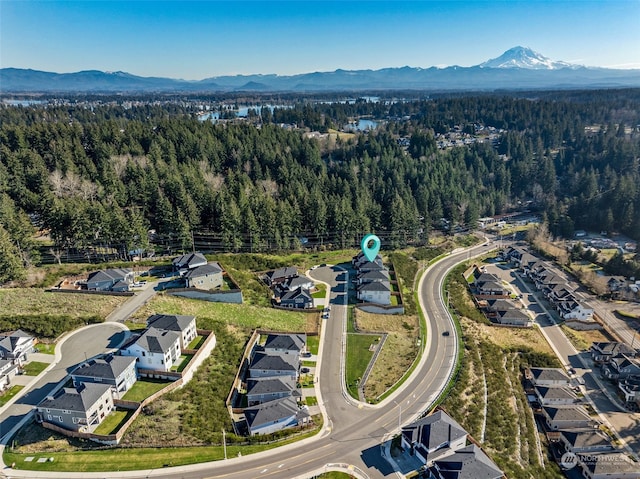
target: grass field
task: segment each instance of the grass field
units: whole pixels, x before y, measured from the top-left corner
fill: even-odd
[[[30,361],[23,366],[24,374],[31,376],[36,376],[40,374],[45,368],[49,366],[49,363],[45,363],[36,361]]]
[[[135,321],[144,322],[150,315],[159,313],[164,314],[196,315],[198,328],[209,329],[210,320],[222,321],[239,327],[251,329],[262,328],[277,331],[314,331],[319,313],[304,313],[247,305],[208,302],[165,295],[158,295],[134,314]]]
[[[48,314],[68,315],[72,317],[82,317],[97,315],[104,318],[118,306],[128,299],[127,297],[77,294],[54,293],[46,292],[42,289],[30,288],[15,288],[11,289],[0,289],[0,300],[3,315]]]
[[[602,330],[595,330],[581,331],[575,330],[561,323],[561,327],[565,335],[577,350],[588,350],[593,342],[605,342],[613,340]]]
[[[16,385],[11,387],[0,395],[0,407],[4,406],[7,403],[17,394],[25,387],[20,385]]]
[[[188,346],[187,349],[199,349],[200,347],[204,342],[206,338],[203,336],[196,336],[191,342]]]
[[[45,354],[51,354],[51,355],[55,354],[55,348],[56,344],[54,343],[47,343],[39,342],[36,346],[37,352]]]
[[[120,426],[126,422],[128,418],[132,415],[133,411],[121,410],[116,410],[111,412],[97,428],[94,432],[97,434],[105,435],[112,434],[116,433],[120,428]]]
[[[378,336],[353,333],[347,334],[347,346],[345,366],[345,374],[346,386],[351,396],[358,399],[358,384],[368,365],[373,354],[369,349],[371,345],[378,342]]]

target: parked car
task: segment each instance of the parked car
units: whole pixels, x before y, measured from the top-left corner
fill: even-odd
[[[310,371],[311,370],[307,367],[302,367],[301,369],[301,373],[309,373]]]

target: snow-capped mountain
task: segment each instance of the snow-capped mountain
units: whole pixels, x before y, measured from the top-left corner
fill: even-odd
[[[517,46],[508,50],[499,57],[489,60],[479,65],[481,68],[517,68],[543,70],[554,70],[566,68],[580,68],[580,66],[561,61],[554,61],[527,47]]]

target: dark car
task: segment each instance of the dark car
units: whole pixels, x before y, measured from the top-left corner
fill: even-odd
[[[310,369],[306,367],[302,367],[301,369],[301,373],[309,373],[310,371]]]
[[[450,336],[450,332],[449,331],[445,331],[441,334],[444,336]]]

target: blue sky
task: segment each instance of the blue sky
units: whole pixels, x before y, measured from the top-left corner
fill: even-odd
[[[265,0],[212,2],[208,1],[60,1],[0,0],[0,66],[64,72],[94,69],[109,71],[125,71],[138,75],[193,79],[230,74],[275,73],[284,75],[338,69],[374,69],[406,66],[421,67],[457,65],[470,66],[498,56],[515,45],[527,46],[550,58],[591,66],[622,68],[640,68],[640,0],[418,1],[369,1],[311,2],[296,0],[274,2]]]

